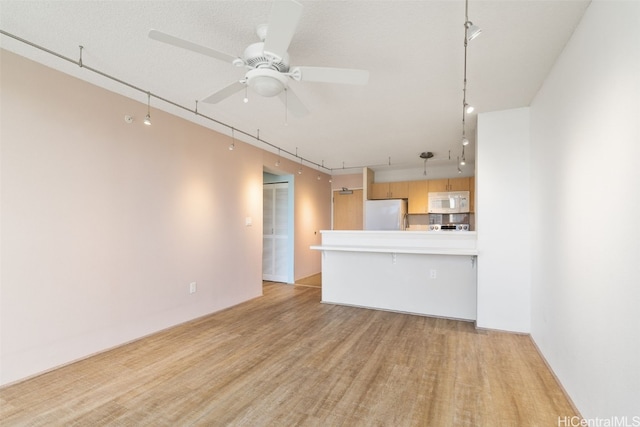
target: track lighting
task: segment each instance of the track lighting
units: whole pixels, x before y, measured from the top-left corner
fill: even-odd
[[[228,151],[233,151],[235,148],[235,143],[234,130],[232,127],[232,141],[228,148],[230,150]]]
[[[148,97],[147,114],[144,119],[143,123],[148,126],[151,125],[150,108],[150,92],[147,92]]]
[[[467,103],[466,97],[467,87],[467,54],[468,42],[476,37],[481,33],[481,29],[472,23],[468,18],[468,0],[465,0],[464,45],[464,69],[463,76],[462,123],[462,136],[461,140],[462,146],[462,150],[461,157],[457,157],[458,163],[457,167],[458,173],[462,172],[459,166],[463,166],[466,164],[465,153],[465,147],[469,145],[470,141],[466,136],[466,115],[471,113],[474,111],[474,107]]]
[[[303,171],[302,170],[301,166],[298,170],[298,174],[301,175]]]
[[[482,30],[479,26],[475,25],[470,21],[466,21],[468,22],[465,22],[466,34],[466,41],[470,41],[474,39],[481,34]]]

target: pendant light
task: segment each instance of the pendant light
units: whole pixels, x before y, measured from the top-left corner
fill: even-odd
[[[144,119],[143,123],[148,126],[149,126],[153,123],[151,123],[150,110],[150,92],[147,92],[148,97],[147,114]]]
[[[232,141],[228,148],[231,152],[232,151],[235,149],[235,141],[234,132],[234,128],[231,129],[232,133]]]
[[[467,52],[468,42],[474,39],[480,34],[482,30],[471,22],[468,17],[468,0],[465,0],[465,11],[464,34],[464,63],[463,84],[462,115],[462,136],[461,140],[462,148],[462,152],[461,157],[458,158],[458,173],[462,173],[460,166],[466,165],[465,152],[465,147],[469,145],[469,140],[466,136],[466,115],[471,113],[474,111],[474,107],[467,102],[466,94],[467,92]]]

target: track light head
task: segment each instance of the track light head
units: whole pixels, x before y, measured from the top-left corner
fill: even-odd
[[[150,126],[152,124],[151,121],[150,114],[147,114],[144,119],[143,123],[148,126]]]
[[[462,145],[465,146],[469,145],[469,141],[468,138],[464,137],[462,139]]]
[[[475,109],[474,106],[465,103],[465,112],[468,114],[472,113]]]
[[[482,30],[480,27],[474,24],[470,21],[466,21],[465,24],[467,37],[467,41],[470,41],[474,39],[481,34]]]

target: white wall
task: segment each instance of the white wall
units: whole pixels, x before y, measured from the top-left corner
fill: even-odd
[[[5,51],[0,51],[2,107],[0,133],[1,174],[0,229],[0,384],[6,384],[197,317],[234,305],[262,294],[262,186],[264,165],[274,165],[275,155],[238,141],[234,151],[228,151],[229,137],[152,108],[152,127],[141,124],[147,106],[52,70]],[[296,215],[305,214],[296,224],[296,270],[320,272],[320,255],[308,247],[317,241],[315,231],[330,225],[329,177],[305,166],[303,175],[296,178]],[[293,174],[300,164],[283,160],[283,173]],[[124,114],[136,115],[135,123],[125,124]],[[189,282],[197,281],[197,293],[189,294]],[[253,217],[253,226],[245,226],[246,217]]]
[[[478,114],[476,201],[476,227],[478,238],[477,327],[522,332],[530,332],[530,268],[529,173],[529,108],[523,108],[514,110]]]
[[[640,93],[640,1],[593,1],[531,106],[532,260],[532,336],[583,416],[589,419],[640,416],[640,116],[638,109]]]

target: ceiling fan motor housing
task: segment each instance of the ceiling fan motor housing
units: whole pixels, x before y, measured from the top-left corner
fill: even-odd
[[[289,72],[289,56],[286,52],[283,58],[279,58],[274,55],[270,55],[264,51],[264,42],[258,42],[250,45],[246,48],[243,54],[243,58],[246,64],[251,68],[269,68],[281,72]]]

